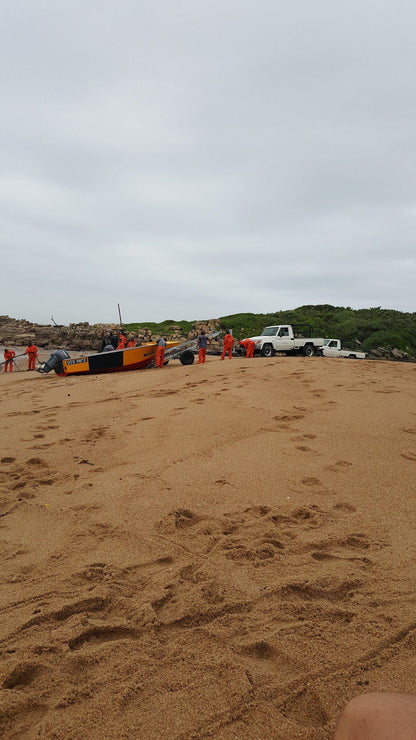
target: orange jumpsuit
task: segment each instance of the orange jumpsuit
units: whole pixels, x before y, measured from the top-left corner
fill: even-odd
[[[28,370],[35,370],[35,363],[36,359],[38,356],[38,349],[34,344],[30,344],[25,351],[25,354],[28,354]]]
[[[117,347],[115,348],[118,349],[124,349],[126,346],[127,342],[127,338],[121,333],[119,335],[119,342]]]
[[[207,348],[203,347],[205,348],[200,347],[198,353],[198,364],[202,364],[206,362],[206,350]]]
[[[156,367],[163,368],[164,362],[165,347],[161,345],[157,346],[156,355]]]
[[[225,356],[228,352],[229,359],[232,359],[232,348],[234,344],[234,339],[232,335],[228,333],[224,336],[223,351],[221,356],[221,360],[225,360]]]
[[[249,339],[239,341],[240,345],[244,347],[246,351],[246,358],[250,358],[254,357],[255,342],[254,341]]]
[[[127,347],[129,348],[132,347],[136,347],[137,345],[136,341],[135,340],[131,340],[127,343]]]
[[[9,368],[9,372],[13,371],[13,359],[16,355],[16,353],[12,350],[5,349],[4,352],[4,357],[5,361],[4,370],[6,373]]]

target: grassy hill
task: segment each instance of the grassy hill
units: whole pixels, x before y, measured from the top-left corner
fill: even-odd
[[[243,313],[219,317],[220,329],[232,329],[236,339],[259,334],[264,326],[275,324],[307,324],[318,330],[318,336],[339,338],[346,344],[353,346],[356,340],[360,342],[364,351],[381,346],[391,349],[395,347],[412,355],[416,355],[416,313],[408,313],[377,307],[366,309],[353,309],[349,307],[337,307],[325,304],[304,306],[291,310],[265,314]],[[160,323],[137,323],[126,325],[126,330],[135,331],[140,327],[147,326],[154,333],[170,333],[170,326],[180,326],[184,334],[191,330],[194,322],[166,320]]]

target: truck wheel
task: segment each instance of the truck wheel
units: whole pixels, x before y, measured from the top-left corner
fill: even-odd
[[[306,344],[303,349],[303,352],[304,356],[310,357],[314,355],[315,354],[315,350],[313,345],[311,344]]]
[[[189,365],[193,364],[194,360],[194,355],[192,351],[190,350],[186,350],[181,353],[181,354],[179,358],[182,365]]]
[[[262,348],[261,353],[263,357],[272,357],[274,354],[274,350],[272,345],[268,343],[269,344],[265,344]]]
[[[348,359],[357,359],[356,356],[357,355],[351,354],[349,356],[348,354]]]

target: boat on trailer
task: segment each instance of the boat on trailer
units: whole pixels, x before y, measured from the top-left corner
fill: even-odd
[[[150,342],[140,346],[104,352],[68,359],[64,359],[56,369],[57,374],[63,376],[85,374],[91,374],[119,372],[140,369],[147,367],[155,360],[157,347],[156,342]],[[178,345],[178,342],[166,342],[166,351]]]
[[[77,375],[120,372],[145,368],[151,366],[155,360],[157,348],[157,342],[148,342],[135,347],[84,355],[76,358],[62,357],[53,367],[56,374],[62,377]],[[197,348],[197,338],[183,342],[167,341],[164,358],[164,364],[173,359],[179,359],[182,365],[191,365],[194,361],[194,353]],[[217,331],[207,335],[211,339],[216,337],[221,333]]]

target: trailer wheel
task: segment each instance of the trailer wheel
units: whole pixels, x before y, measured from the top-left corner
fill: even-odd
[[[313,356],[315,354],[315,350],[313,345],[311,344],[306,344],[303,349],[303,352],[304,356],[309,357]]]
[[[64,371],[63,364],[64,363],[60,362],[55,365],[54,370],[57,375],[62,376],[64,375]]]
[[[264,345],[263,346],[261,352],[262,356],[265,357],[272,357],[274,354],[274,350],[272,345],[268,343]]]
[[[194,360],[194,355],[192,351],[190,350],[186,350],[181,353],[181,354],[179,358],[182,365],[189,365],[193,364]]]

